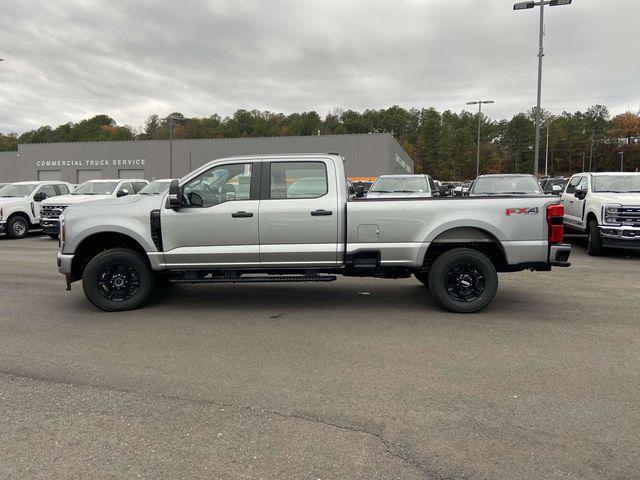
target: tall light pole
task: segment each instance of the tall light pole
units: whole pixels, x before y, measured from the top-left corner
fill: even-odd
[[[171,114],[167,117],[169,129],[169,145],[170,149],[169,162],[169,178],[173,178],[173,144],[172,146],[173,140],[173,124],[174,118]]]
[[[545,163],[545,176],[549,175],[548,174],[548,167],[549,147],[549,131],[551,120],[547,118],[547,126],[546,144]]]
[[[540,1],[527,1],[514,4],[513,10],[533,9],[536,5],[540,7],[539,45],[538,60],[538,73],[537,102],[535,120],[536,131],[535,136],[534,171],[534,175],[538,176],[539,162],[540,130],[541,122],[541,94],[542,72],[542,62],[544,54],[543,46],[544,30],[544,5],[554,6],[567,5],[571,4],[572,0],[542,0]]]
[[[477,101],[467,102],[466,105],[478,105],[478,120],[477,143],[477,159],[476,177],[479,176],[480,166],[480,142],[481,122],[482,104],[491,104],[496,103],[492,100],[479,100]]]

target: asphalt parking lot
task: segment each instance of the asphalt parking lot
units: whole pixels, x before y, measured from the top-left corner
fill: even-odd
[[[57,243],[36,233],[24,240],[0,240],[0,478],[178,478],[427,479],[637,479],[640,450],[640,256],[617,253],[601,258],[588,257],[581,242],[575,242],[571,268],[542,273],[501,274],[499,291],[492,305],[478,314],[460,315],[444,312],[416,280],[341,279],[329,284],[274,284],[177,286],[158,290],[152,303],[142,310],[110,314],[98,311],[85,300],[79,283],[68,293],[55,266]]]

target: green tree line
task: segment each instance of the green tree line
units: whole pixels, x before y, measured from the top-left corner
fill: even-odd
[[[181,139],[228,138],[340,134],[361,134],[387,132],[395,136],[415,162],[417,171],[433,174],[436,178],[459,180],[475,177],[478,114],[463,110],[459,113],[448,110],[440,112],[433,108],[409,109],[394,106],[387,109],[358,111],[337,109],[322,117],[315,111],[289,114],[252,110],[238,110],[232,116],[186,117],[178,111],[165,118],[152,114],[138,130],[128,126],[120,126],[108,115],[100,115],[75,123],[62,124],[55,128],[45,126],[20,134],[0,134],[0,151],[17,150],[18,143],[28,143],[129,140],[163,140],[169,138],[169,124],[173,127],[173,138]],[[549,174],[565,175],[584,170],[619,170],[619,152],[624,152],[625,170],[635,170],[640,167],[640,145],[631,141],[640,135],[640,113],[630,112],[611,117],[606,106],[596,105],[584,111],[554,115],[544,112],[541,139],[540,170],[544,170],[547,129],[549,141]],[[481,173],[532,172],[535,128],[533,110],[514,115],[511,119],[493,120],[483,113],[481,117]]]

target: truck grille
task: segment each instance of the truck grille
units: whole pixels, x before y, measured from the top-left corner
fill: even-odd
[[[41,206],[41,210],[40,214],[41,218],[58,219],[62,213],[68,206],[52,205]]]
[[[614,223],[626,226],[636,227],[640,228],[640,206],[630,206],[625,205],[617,207],[606,207],[605,216],[605,223]],[[615,209],[615,213],[609,211],[613,208]]]

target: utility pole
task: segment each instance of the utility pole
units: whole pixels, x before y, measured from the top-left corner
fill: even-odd
[[[549,175],[548,174],[548,167],[549,147],[549,133],[550,121],[551,120],[547,119],[547,132],[546,143],[545,164],[545,176]]]
[[[593,149],[593,148],[595,128],[595,126],[592,130],[592,132],[590,144],[590,149],[589,168],[589,172],[593,171],[592,170]]]
[[[491,104],[496,103],[492,100],[476,100],[478,101],[467,102],[467,105],[478,105],[478,120],[477,139],[477,143],[476,174],[476,178],[480,173],[480,150],[481,128],[481,124],[482,104]]]
[[[541,116],[541,101],[542,79],[542,66],[544,54],[543,44],[544,32],[544,9],[545,5],[552,6],[569,5],[573,0],[543,0],[541,1],[528,1],[517,3],[513,5],[513,10],[518,10],[531,9],[537,6],[541,7],[540,8],[539,43],[538,58],[538,73],[537,100],[535,116],[535,125],[536,129],[535,138],[534,165],[534,175],[537,177],[539,173],[539,154],[540,138]]]

